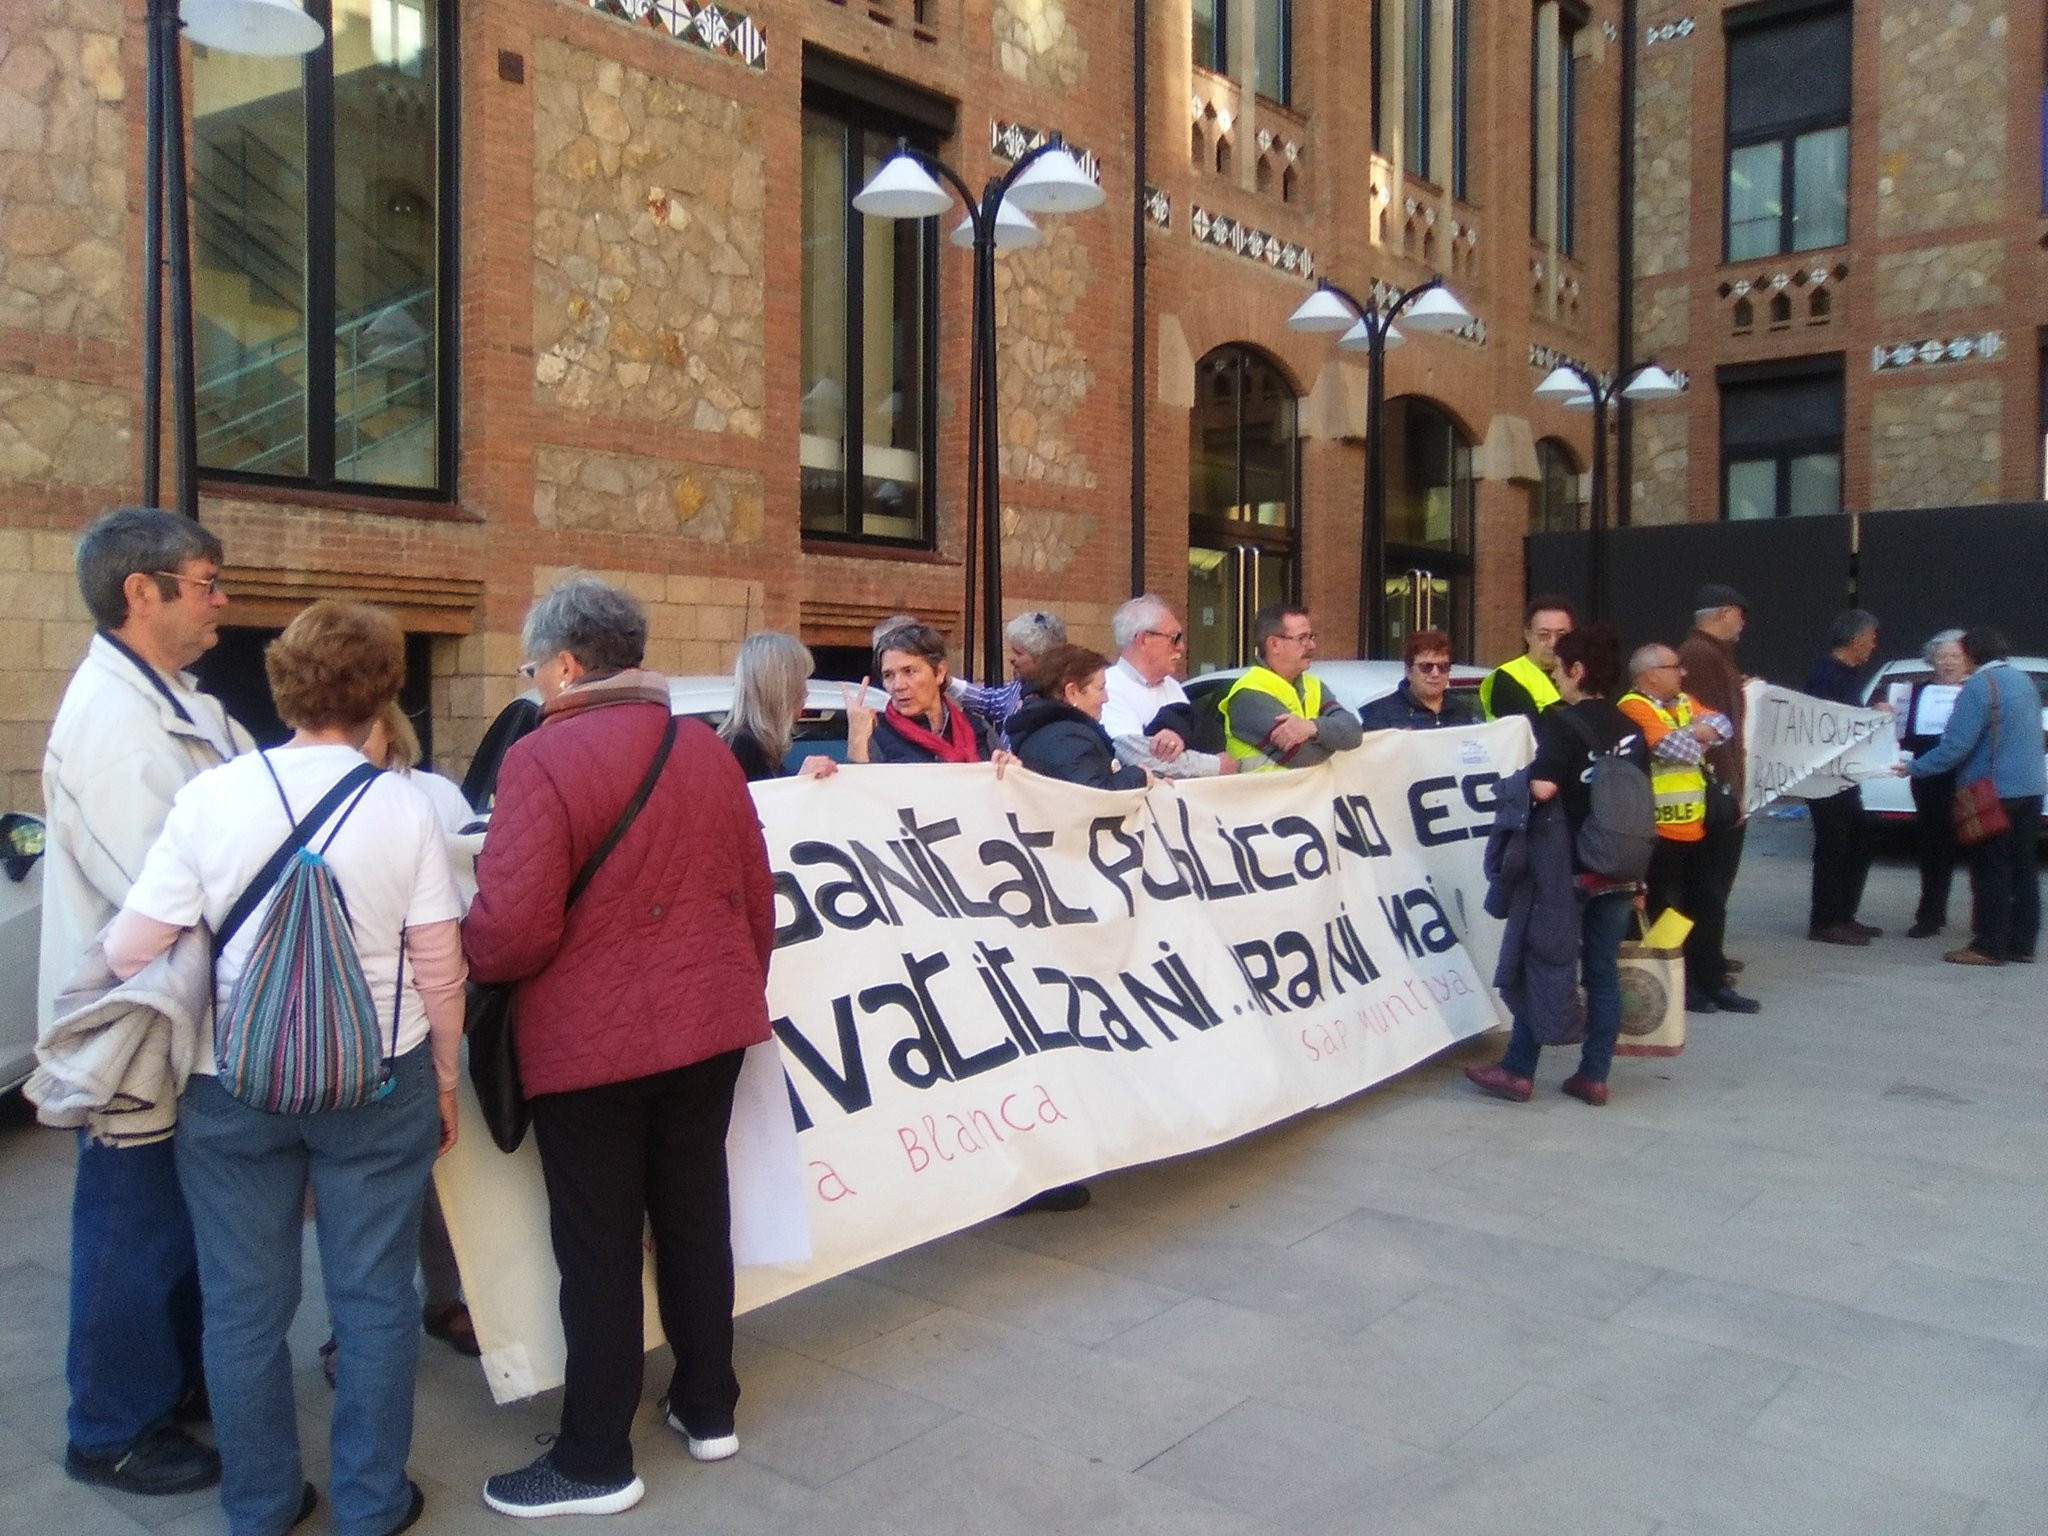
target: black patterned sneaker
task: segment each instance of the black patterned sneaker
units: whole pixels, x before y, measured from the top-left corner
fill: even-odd
[[[663,1397],[657,1406],[667,1427],[685,1438],[689,1455],[698,1462],[713,1462],[731,1458],[738,1453],[739,1443],[736,1431],[727,1426],[721,1433],[701,1435],[691,1430],[671,1407],[669,1398]]]
[[[644,1483],[636,1476],[612,1482],[594,1483],[571,1479],[555,1468],[550,1451],[520,1470],[492,1476],[484,1485],[483,1500],[493,1511],[518,1518],[536,1518],[567,1514],[606,1515],[620,1513],[635,1506],[645,1494]]]

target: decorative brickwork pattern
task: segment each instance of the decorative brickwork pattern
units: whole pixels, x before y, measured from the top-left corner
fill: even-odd
[[[758,438],[763,421],[763,164],[757,115],[738,102],[543,38],[534,48],[534,384],[539,403],[618,418]]]
[[[596,12],[659,32],[682,42],[736,59],[756,70],[766,70],[766,36],[749,15],[703,0],[584,0]]]
[[[2001,461],[2000,423],[2004,404],[2002,381],[1981,376],[1911,388],[1888,388],[1875,391],[1872,408],[1871,508],[1876,509],[1951,506],[1999,500]]]
[[[1878,318],[1893,319],[2004,302],[2004,242],[1985,240],[1880,255],[1876,261]]]
[[[1095,487],[1097,478],[1069,431],[1070,417],[1084,408],[1096,376],[1087,351],[1072,327],[1072,318],[1094,278],[1087,248],[1066,224],[1049,220],[1046,240],[1039,247],[1008,253],[997,264],[998,403],[1001,414],[1002,472],[1022,479],[1083,488]]]
[[[535,452],[535,521],[545,528],[666,536],[729,544],[752,544],[760,541],[763,527],[762,482],[758,474],[627,454],[590,452],[543,445]]]
[[[2006,0],[1884,0],[1880,25],[1878,232],[1886,236],[1996,221],[2004,215],[2007,102],[2008,17]]]
[[[995,64],[1005,75],[1028,84],[1067,93],[1079,89],[1088,78],[1089,58],[1079,32],[1070,19],[1066,0],[996,0],[992,15]]]
[[[120,0],[11,0],[0,17],[0,326],[105,339],[123,336],[127,329],[125,82],[120,40],[125,23]]]

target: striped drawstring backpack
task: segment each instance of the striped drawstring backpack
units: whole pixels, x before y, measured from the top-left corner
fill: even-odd
[[[349,772],[293,830],[237,901],[212,939],[215,960],[266,894],[276,893],[256,933],[253,948],[224,1008],[216,1016],[215,1041],[220,1083],[241,1103],[271,1114],[303,1114],[357,1107],[388,1092],[403,983],[402,945],[388,1054],[380,1054],[379,1017],[360,963],[346,902],[324,853],[382,771],[365,762]],[[259,754],[290,817],[292,807],[266,755]],[[307,846],[330,815],[335,820],[317,851]]]

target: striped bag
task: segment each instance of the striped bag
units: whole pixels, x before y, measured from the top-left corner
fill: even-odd
[[[357,1107],[388,1092],[403,982],[403,951],[393,1006],[391,1054],[379,1054],[379,1017],[361,966],[345,899],[324,853],[381,771],[366,763],[350,771],[293,830],[227,915],[213,941],[215,960],[264,896],[275,891],[242,972],[216,1019],[215,1041],[220,1083],[240,1102],[266,1113],[303,1114]],[[266,755],[259,753],[290,816],[292,807]],[[331,815],[334,821],[318,851],[307,846]]]

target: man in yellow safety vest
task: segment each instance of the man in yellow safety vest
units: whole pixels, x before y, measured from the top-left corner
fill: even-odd
[[[1551,677],[1556,641],[1575,627],[1575,610],[1567,598],[1539,595],[1526,606],[1524,618],[1525,652],[1496,668],[1483,679],[1479,691],[1480,704],[1489,720],[1520,714],[1532,721],[1561,697]]]
[[[1245,772],[1308,767],[1327,760],[1332,753],[1360,746],[1364,734],[1356,717],[1333,699],[1307,668],[1315,652],[1316,637],[1307,611],[1288,605],[1270,605],[1254,615],[1253,632],[1258,662],[1237,679],[1222,701],[1228,752]]]
[[[1653,919],[1671,906],[1690,916],[1708,911],[1714,896],[1708,888],[1713,872],[1701,855],[1706,835],[1707,789],[1706,751],[1733,738],[1733,726],[1727,716],[1700,705],[1682,690],[1684,669],[1674,648],[1654,643],[1639,647],[1629,662],[1630,690],[1616,702],[1621,711],[1642,728],[1651,753],[1651,782],[1659,840],[1648,873],[1648,915]],[[1698,1011],[1755,1012],[1756,1004],[1729,988],[1725,973],[1703,974],[1704,952],[1696,959],[1689,941],[1687,957],[1688,1008]]]

